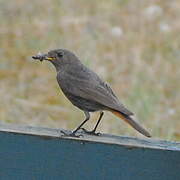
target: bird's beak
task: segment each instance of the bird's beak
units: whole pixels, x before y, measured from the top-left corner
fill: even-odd
[[[50,60],[51,61],[56,59],[53,57],[47,57],[49,56],[45,57],[45,60]]]
[[[37,53],[39,54],[36,55],[31,57],[34,59],[41,60],[39,61],[47,60],[51,61],[55,59],[54,57],[49,57],[48,54]]]

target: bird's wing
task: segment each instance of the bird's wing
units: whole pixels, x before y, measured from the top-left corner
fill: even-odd
[[[85,96],[86,97],[87,97],[86,93],[88,93],[88,98],[92,98],[93,96],[93,100],[107,107],[121,112],[127,115],[133,115],[133,113],[128,110],[118,99],[114,93],[113,91],[108,84],[102,81],[98,83],[93,88],[93,84],[92,86],[83,88],[83,90],[82,90]]]
[[[99,103],[108,108],[116,110],[121,112],[127,115],[132,115],[134,114],[130,111],[122,104],[120,102],[109,85],[101,80],[98,75],[93,72],[85,67],[82,67],[77,69],[75,68],[68,71],[62,71],[64,72],[58,74],[57,77],[58,82],[63,92],[67,92],[76,96],[79,97]]]

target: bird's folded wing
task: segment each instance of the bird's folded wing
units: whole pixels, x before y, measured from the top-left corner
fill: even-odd
[[[81,96],[83,96],[85,98],[94,100],[94,101],[99,103],[102,104],[107,107],[121,112],[127,115],[133,115],[133,113],[131,112],[121,103],[120,102],[110,87],[109,86],[108,90],[106,86],[98,85],[96,87],[90,86],[92,87],[85,87],[81,90],[82,92]]]

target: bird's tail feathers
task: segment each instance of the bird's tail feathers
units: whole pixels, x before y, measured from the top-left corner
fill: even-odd
[[[142,134],[147,137],[151,137],[150,133],[144,128],[135,120],[130,116],[124,114],[114,110],[111,110],[112,113],[122,119],[130,125],[135,129]]]

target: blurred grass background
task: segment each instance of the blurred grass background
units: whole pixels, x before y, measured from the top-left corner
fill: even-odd
[[[113,0],[109,1],[103,0],[96,1],[96,0],[87,1],[81,0],[39,0],[18,0],[10,1],[0,0],[0,86],[0,121],[3,122],[60,128],[74,129],[84,118],[83,113],[76,108],[67,100],[59,89],[56,79],[56,73],[52,65],[45,62],[41,63],[37,61],[33,61],[30,57],[39,51],[44,52],[57,48],[66,48],[75,52],[86,65],[95,71],[105,80],[109,82],[119,98],[127,107],[137,114],[137,116],[144,126],[148,128],[154,137],[173,140],[180,140],[180,59],[180,1],[176,0],[169,1],[161,0],[151,0],[147,1],[139,0]],[[141,136],[133,129],[110,113],[106,113],[98,131],[109,133]],[[95,112],[86,127],[90,129],[94,125],[99,114]]]

